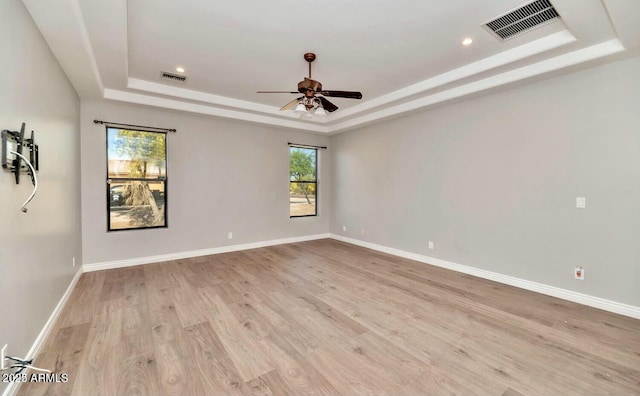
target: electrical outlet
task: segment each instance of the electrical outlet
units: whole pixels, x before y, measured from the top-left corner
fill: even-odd
[[[363,229],[361,229],[360,232],[361,235],[365,235],[365,230]]]
[[[75,269],[76,264],[76,260],[75,255],[72,259],[72,265]]]
[[[575,279],[582,280],[584,280],[585,272],[583,267],[581,266],[575,266],[574,275]]]
[[[586,208],[586,197],[577,197],[576,200],[576,208]]]
[[[433,241],[429,241],[428,244],[429,249],[433,250],[434,248],[434,243]]]
[[[0,371],[2,371],[6,370],[5,364],[6,356],[6,350],[8,346],[8,344],[5,344],[0,351]]]
[[[347,229],[346,225],[343,225],[342,229],[343,227],[343,232],[346,232],[347,230]]]
[[[232,232],[228,232],[228,239],[232,239],[233,237],[233,233]]]

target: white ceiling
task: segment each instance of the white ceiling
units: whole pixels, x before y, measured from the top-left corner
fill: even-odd
[[[543,78],[594,63],[640,54],[640,0],[551,0],[562,19],[502,43],[481,27],[486,22],[530,1],[526,0],[450,0],[446,1],[386,0],[270,0],[240,0],[232,1],[198,0],[23,0],[35,21],[81,98],[103,97],[109,99],[321,133],[336,133],[488,90],[494,91],[524,80]],[[341,109],[323,118],[302,121],[292,111],[279,111],[280,107],[297,96],[288,94],[257,94],[257,90],[297,91],[297,84],[308,72],[304,52],[314,52],[318,56],[313,65],[313,78],[322,82],[324,89],[362,91],[363,100],[329,98]],[[185,66],[186,84],[175,83],[160,79],[161,71],[175,72],[176,65]],[[464,37],[471,37],[475,43],[467,47],[460,45]]]

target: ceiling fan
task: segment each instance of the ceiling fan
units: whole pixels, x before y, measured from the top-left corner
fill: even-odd
[[[339,108],[325,97],[333,97],[353,99],[362,99],[362,92],[346,91],[323,90],[322,85],[319,81],[311,79],[311,64],[316,58],[315,53],[304,53],[304,59],[309,63],[309,77],[298,83],[298,91],[257,91],[257,93],[276,93],[305,94],[293,100],[279,110],[289,110],[295,108],[294,112],[301,114],[303,116],[320,115],[324,115],[328,112],[333,112]]]

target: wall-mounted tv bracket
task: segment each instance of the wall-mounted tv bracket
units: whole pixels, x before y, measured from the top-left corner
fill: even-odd
[[[2,167],[14,174],[16,183],[19,184],[21,173],[29,173],[34,189],[30,196],[24,203],[21,208],[22,212],[27,212],[27,204],[32,200],[36,193],[38,185],[36,173],[39,169],[39,153],[38,146],[35,142],[34,131],[31,131],[31,138],[24,139],[25,123],[22,123],[20,132],[16,131],[3,130],[1,133],[2,145],[2,152],[1,163]],[[29,151],[28,158],[23,154],[24,147]]]

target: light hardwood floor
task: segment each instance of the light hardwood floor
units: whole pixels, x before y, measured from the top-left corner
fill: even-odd
[[[640,395],[640,321],[328,239],[113,270],[84,273],[35,364],[70,376],[65,384],[23,384],[19,394],[130,395],[434,395]]]

